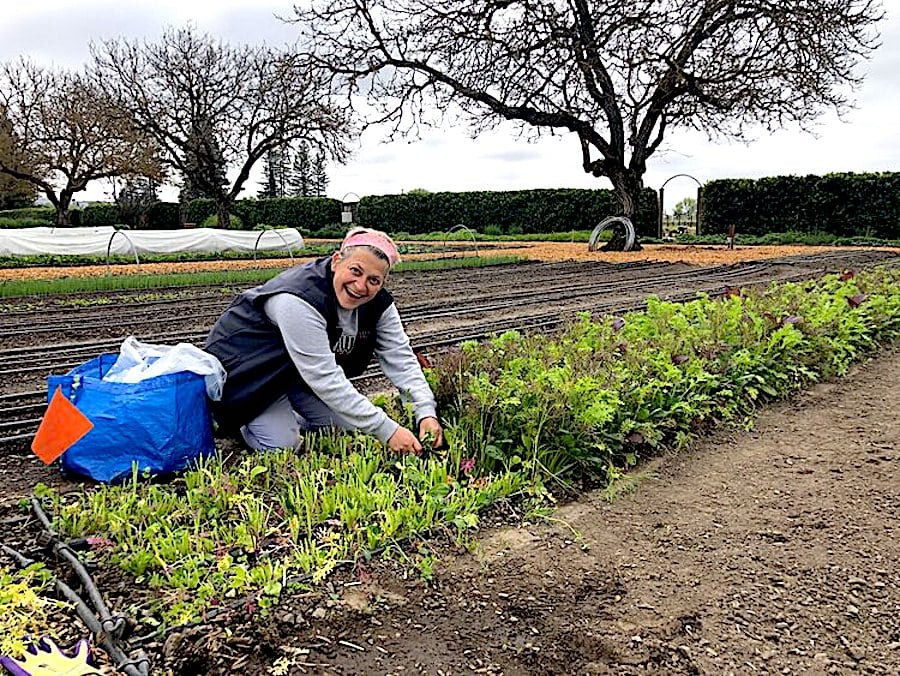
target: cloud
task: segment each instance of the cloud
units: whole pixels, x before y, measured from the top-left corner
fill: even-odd
[[[538,161],[542,158],[540,154],[537,150],[529,150],[522,148],[515,148],[513,149],[496,152],[484,153],[478,157],[483,160],[507,162],[515,162]]]

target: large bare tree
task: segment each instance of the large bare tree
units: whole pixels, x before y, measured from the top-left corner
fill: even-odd
[[[45,68],[23,58],[0,65],[0,109],[9,133],[3,136],[8,148],[0,154],[0,173],[35,185],[56,208],[56,225],[69,225],[69,210],[74,194],[85,189],[90,181],[128,174],[146,175],[160,181],[163,170],[157,159],[155,143],[138,132],[127,115],[114,113],[115,104],[82,73]]]
[[[155,138],[165,150],[165,161],[195,189],[217,200],[219,227],[228,227],[230,208],[248,178],[252,167],[269,151],[301,138],[326,148],[340,162],[346,157],[346,140],[352,132],[341,107],[331,104],[329,75],[300,56],[262,46],[231,46],[187,26],[179,29],[168,28],[158,42],[112,40],[92,45],[93,67],[97,82],[140,122],[141,129]],[[231,182],[220,182],[221,174],[214,169],[221,163],[236,172]]]
[[[477,132],[509,119],[536,134],[564,132],[575,135],[584,172],[611,180],[625,216],[633,216],[647,163],[670,129],[684,127],[740,138],[757,125],[772,129],[790,123],[809,124],[826,109],[844,110],[848,88],[859,81],[854,67],[877,46],[876,25],[883,13],[874,0],[363,0],[313,0],[310,6],[294,6],[294,18],[313,55],[354,93],[378,110],[377,122],[392,121],[394,133],[406,134],[421,122],[441,123],[447,113],[462,112]]]
[[[28,206],[34,203],[37,193],[37,188],[31,183],[18,179],[0,171],[0,209],[7,209]],[[19,143],[4,110],[0,106],[0,165],[22,169],[22,155]]]

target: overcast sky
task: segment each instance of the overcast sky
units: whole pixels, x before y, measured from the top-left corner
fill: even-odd
[[[865,67],[866,81],[855,96],[856,108],[839,121],[834,114],[825,115],[814,136],[793,129],[761,134],[750,145],[709,141],[702,135],[680,132],[666,134],[665,150],[650,158],[644,184],[657,189],[668,177],[685,172],[704,182],[711,179],[789,174],[818,174],[843,171],[900,171],[900,127],[897,122],[900,100],[900,0],[884,0],[887,17],[881,26],[882,45]],[[329,196],[340,199],[348,195],[390,194],[420,188],[435,191],[498,190],[569,187],[609,187],[608,181],[583,174],[578,139],[571,134],[530,143],[517,137],[512,126],[503,126],[472,141],[464,128],[429,131],[421,141],[384,143],[379,133],[371,130],[359,138],[354,156],[345,166],[329,166]],[[33,0],[6,3],[0,22],[0,61],[27,55],[38,63],[77,67],[89,61],[89,41],[123,36],[156,40],[166,26],[181,26],[190,21],[202,30],[232,43],[264,41],[276,47],[294,41],[294,28],[276,18],[291,14],[292,3],[244,0],[188,1],[156,0],[152,3],[129,3],[118,0]],[[669,211],[677,200],[696,191],[692,181],[683,178],[674,180],[666,186],[666,207]],[[102,199],[106,186],[97,184],[75,199]],[[243,194],[256,194],[258,187],[251,179]]]

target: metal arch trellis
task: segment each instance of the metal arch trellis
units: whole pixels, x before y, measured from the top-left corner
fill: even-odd
[[[354,206],[359,204],[361,200],[360,196],[356,193],[351,191],[345,194],[341,199],[341,217],[343,225],[353,225],[355,222],[355,218]],[[347,201],[347,198],[351,195],[355,197],[356,201]]]
[[[467,232],[471,238],[475,249],[475,253],[476,257],[480,257],[477,240],[473,231],[467,226],[463,224],[457,224],[450,228],[446,234],[443,243],[443,248],[446,252],[449,237],[452,233],[459,230],[463,230]]]
[[[697,183],[698,188],[703,186],[697,178],[692,175],[685,173],[680,173],[671,176],[663,183],[660,189],[664,189],[667,184],[672,180],[676,178],[683,177],[689,178],[693,180]]]
[[[257,259],[258,246],[261,239],[267,232],[271,232],[277,235],[282,240],[288,251],[292,265],[294,260],[293,250],[290,244],[281,232],[275,229],[269,229],[265,230],[262,230],[257,237],[254,245],[253,256],[255,262]]]
[[[665,187],[671,180],[682,177],[692,179],[697,185],[696,223],[696,234],[700,235],[700,199],[702,191],[702,184],[695,176],[685,173],[678,173],[667,178],[660,187],[658,193],[658,229],[657,236],[663,238],[664,208],[664,191]]]
[[[137,249],[134,243],[126,233],[119,229],[115,229],[108,240],[106,258],[106,275],[109,276],[110,272],[110,262],[111,246],[114,238],[118,235],[122,235],[132,248],[132,253],[134,254],[135,262],[138,266],[140,264]]]
[[[624,216],[611,216],[601,221],[592,231],[588,243],[588,251],[596,251],[598,248],[598,240],[601,233],[604,230],[610,225],[616,223],[620,224],[624,228],[625,240],[624,251],[630,251],[634,246],[636,238],[636,234],[633,224],[630,219]]]

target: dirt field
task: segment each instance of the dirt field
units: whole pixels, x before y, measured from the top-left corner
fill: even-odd
[[[497,525],[481,529],[470,552],[435,543],[441,555],[434,579],[428,584],[386,560],[335,577],[323,591],[289,598],[269,616],[236,611],[220,620],[197,626],[145,646],[158,674],[288,674],[311,673],[372,674],[754,674],[900,674],[900,369],[900,349],[893,347],[853,369],[846,379],[819,385],[793,400],[760,411],[752,431],[720,430],[677,455],[666,456],[645,467],[636,491],[609,503],[597,492],[561,506],[549,523],[507,525],[516,515],[497,514]],[[536,245],[502,250],[548,260],[637,256],[708,264],[812,252],[812,248],[774,247],[741,248],[648,246],[641,254],[590,254],[584,245]],[[0,522],[7,533],[17,527],[15,502],[31,488],[24,485],[0,497]],[[128,582],[101,586],[113,608],[128,609]],[[22,477],[21,458],[0,458],[0,474]],[[41,467],[36,473],[52,482],[50,471]]]

